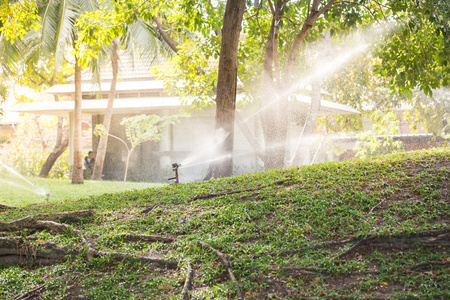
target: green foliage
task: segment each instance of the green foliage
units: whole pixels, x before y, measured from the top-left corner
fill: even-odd
[[[395,112],[391,112],[384,114],[379,111],[375,111],[371,115],[372,130],[363,132],[357,135],[358,140],[356,143],[354,151],[355,151],[356,157],[360,158],[398,152],[403,150],[403,143],[400,141],[395,141],[393,136],[399,132],[399,121]]]
[[[120,124],[125,126],[125,130],[128,141],[131,143],[131,148],[134,148],[140,145],[146,141],[159,141],[162,136],[161,129],[171,124],[178,122],[181,115],[162,116],[154,115],[149,115],[141,114],[143,115],[138,115],[124,118]]]
[[[26,0],[19,0],[15,1],[2,1],[0,8],[0,34],[13,45],[15,41],[23,39],[29,30],[37,31],[41,26],[39,23],[40,18],[37,13],[38,7],[36,1]]]
[[[42,166],[50,153],[45,152],[40,149],[32,148],[27,148],[22,145],[17,144],[13,147],[3,156],[7,156],[7,160],[11,163],[12,168],[21,174],[28,176],[37,176],[40,171]],[[49,178],[63,179],[67,179],[70,175],[69,156],[68,152],[66,151],[58,158],[49,174]]]
[[[376,69],[378,73],[388,78],[391,89],[402,95],[411,96],[414,89],[419,89],[428,96],[432,96],[432,90],[449,85],[450,66],[449,62],[450,52],[450,26],[448,22],[448,1],[430,0],[428,1],[411,1],[405,2],[403,17],[398,23],[399,27],[381,46],[378,54],[382,60]]]
[[[158,79],[164,80],[164,89],[169,95],[181,97],[186,105],[188,100],[193,107],[199,109],[209,107],[213,104],[212,100],[215,94],[214,88],[217,81],[217,70],[214,66],[213,69],[210,64],[217,64],[208,58],[210,57],[202,51],[206,43],[196,43],[188,40],[181,46],[176,56],[173,57],[168,64],[153,67],[152,72]],[[220,42],[217,38],[211,37],[211,43],[213,39],[215,43]]]
[[[412,127],[415,132],[420,124],[435,136],[448,136],[450,133],[450,93],[448,89],[435,90],[432,97],[428,97],[420,93],[414,95],[411,99],[412,105],[413,105],[411,110],[407,111],[406,120],[412,121]]]

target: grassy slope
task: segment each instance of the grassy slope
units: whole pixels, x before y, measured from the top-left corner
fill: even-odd
[[[179,268],[174,271],[126,262],[116,262],[106,256],[89,261],[83,256],[71,257],[70,262],[50,266],[0,267],[0,298],[8,299],[42,285],[41,296],[46,299],[74,299],[81,293],[88,299],[178,299],[186,274],[186,261],[192,261],[194,266],[193,299],[228,299],[236,297],[235,286],[215,253],[199,245],[198,240],[204,241],[224,253],[232,263],[232,269],[246,299],[322,297],[376,298],[435,297],[444,299],[450,297],[449,246],[426,246],[418,244],[402,248],[396,245],[364,243],[346,253],[356,241],[349,242],[335,247],[327,246],[332,241],[342,241],[346,239],[383,236],[434,232],[438,230],[448,234],[450,225],[450,147],[438,149],[399,154],[362,161],[356,160],[260,173],[198,183],[171,185],[160,188],[98,196],[52,205],[36,205],[19,210],[5,210],[0,215],[0,221],[11,221],[27,215],[42,212],[95,209],[95,218],[71,224],[95,241],[95,246],[101,249],[148,255],[159,255],[180,260]],[[120,237],[121,233],[160,235],[176,237],[177,241],[171,244],[153,243],[127,243]],[[45,232],[22,231],[21,236],[37,236],[39,240],[51,240],[60,245],[73,247],[80,244],[76,237]],[[148,214],[141,213],[147,207],[154,207]],[[14,236],[18,233],[2,233],[3,237]],[[229,194],[222,192],[237,191]]]

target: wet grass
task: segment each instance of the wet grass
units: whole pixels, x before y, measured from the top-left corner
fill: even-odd
[[[72,201],[29,206],[18,210],[6,210],[0,213],[0,221],[10,221],[35,213],[93,209],[96,217],[70,224],[92,240],[96,249],[176,259],[179,263],[176,271],[133,262],[119,262],[108,256],[90,259],[84,253],[69,258],[68,262],[45,266],[35,265],[0,267],[0,298],[12,298],[42,285],[39,296],[45,299],[78,299],[81,294],[87,299],[178,299],[185,280],[188,261],[193,263],[194,271],[192,299],[237,299],[236,288],[216,253],[200,245],[198,241],[204,241],[227,256],[245,299],[357,298],[362,299],[448,299],[450,295],[450,250],[448,244],[450,225],[450,147],[373,158],[270,171],[203,182],[163,186],[158,188],[87,197]],[[80,240],[75,236],[28,230],[0,233],[0,237],[23,236],[42,241],[50,240],[62,247],[80,247]],[[177,238],[174,243],[126,242],[122,234],[162,235]],[[407,242],[420,233],[426,235],[434,233],[447,234],[447,245]],[[352,249],[353,244],[370,234],[370,241]],[[395,235],[402,235],[403,247],[399,241],[389,242]],[[338,246],[326,246],[341,242]]]
[[[97,181],[85,180],[83,184],[71,184],[71,180],[49,179],[34,177],[25,177],[25,180],[17,176],[6,174],[0,176],[0,204],[16,207],[23,207],[32,204],[40,204],[47,203],[47,198],[46,194],[49,194],[48,201],[52,203],[71,201],[81,198],[108,193],[123,192],[123,182],[119,181]],[[137,190],[163,186],[163,184],[154,183],[132,182],[127,182],[125,186],[126,191],[138,189]]]

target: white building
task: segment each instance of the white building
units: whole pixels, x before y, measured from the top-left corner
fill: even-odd
[[[159,142],[146,142],[135,151],[131,158],[128,176],[129,180],[152,181],[162,181],[172,176],[171,163],[182,163],[180,170],[180,181],[201,180],[206,173],[213,150],[215,109],[211,108],[199,112],[193,111],[190,118],[183,118],[180,123],[164,128],[163,139]],[[129,60],[122,60],[120,68],[110,133],[126,141],[125,128],[120,123],[123,118],[130,115],[145,114],[170,115],[179,113],[180,108],[189,106],[181,104],[180,98],[167,96],[163,89],[163,82],[150,77],[150,65],[140,63],[132,67]],[[257,156],[246,135],[250,134],[262,144],[262,135],[260,123],[254,108],[248,107],[239,107],[240,118],[246,121],[236,126],[233,159],[236,174],[258,171],[262,169],[262,163]],[[68,84],[55,85],[44,92],[60,96],[61,102],[22,103],[17,105],[12,109],[17,112],[68,117],[71,125],[70,155],[73,159],[73,124],[74,96],[75,86],[71,77]],[[92,128],[102,122],[107,103],[107,95],[110,88],[111,72],[109,67],[102,71],[102,81],[100,85],[92,84],[90,73],[85,71],[82,77],[82,113],[83,117],[92,121]],[[103,172],[104,180],[119,180],[123,179],[127,150],[121,142],[109,137]],[[298,95],[296,100],[290,103],[289,130],[290,149],[295,149],[310,103],[310,97]],[[320,115],[359,114],[359,112],[349,106],[322,100]],[[98,137],[93,136],[93,152],[98,146]],[[103,95],[99,96],[101,90]]]

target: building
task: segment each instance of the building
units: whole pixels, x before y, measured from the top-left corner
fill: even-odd
[[[164,181],[173,174],[171,168],[172,163],[181,163],[180,174],[180,181],[201,180],[206,173],[214,151],[214,120],[215,112],[213,108],[191,112],[191,117],[181,119],[179,124],[169,126],[165,128],[161,142],[145,142],[132,154],[127,179],[142,181]],[[163,90],[163,82],[149,76],[151,64],[139,63],[133,64],[130,59],[122,58],[120,63],[119,80],[117,84],[110,133],[126,141],[125,128],[120,123],[124,117],[141,114],[173,115],[178,114],[181,108],[187,108],[190,102],[183,104],[180,98],[168,96]],[[256,115],[256,108],[240,106],[239,115],[243,121],[236,127],[233,158],[236,174],[258,171],[262,169],[262,164],[250,142],[249,133],[254,140],[261,141],[262,136],[260,122]],[[71,139],[69,145],[71,161],[73,161],[73,118],[75,85],[71,77],[67,84],[55,85],[44,92],[59,96],[61,102],[22,103],[13,108],[17,112],[69,117],[71,127]],[[92,123],[92,128],[102,122],[107,103],[107,95],[110,88],[111,74],[110,68],[105,68],[102,72],[100,85],[91,83],[91,74],[84,70],[82,78],[82,116]],[[123,180],[125,164],[128,151],[120,140],[109,138],[103,173],[104,180]],[[289,129],[288,133],[290,148],[295,148],[310,102],[310,97],[298,95],[290,104]],[[320,114],[325,115],[348,114],[359,114],[359,112],[349,106],[322,100]],[[96,150],[99,138],[92,136],[92,149]]]

